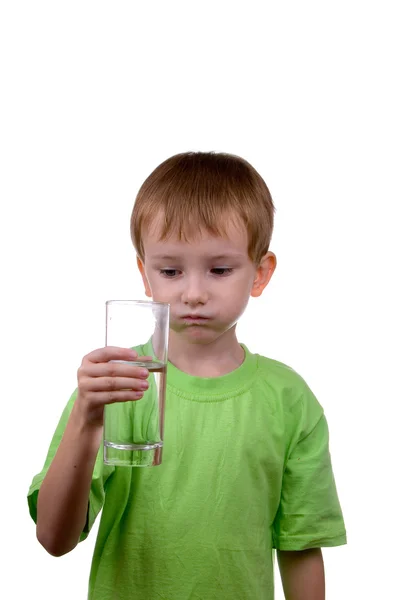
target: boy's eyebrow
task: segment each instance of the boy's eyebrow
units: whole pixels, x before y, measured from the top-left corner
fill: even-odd
[[[230,259],[237,258],[242,258],[242,254],[238,253],[225,253],[227,254],[222,254],[214,256],[206,257],[212,260]],[[170,260],[172,261],[179,260],[183,257],[178,256],[159,254],[150,257],[151,259],[156,260]]]

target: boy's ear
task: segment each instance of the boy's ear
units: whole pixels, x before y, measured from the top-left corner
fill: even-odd
[[[256,271],[256,275],[251,291],[250,295],[253,297],[259,297],[262,293],[269,282],[275,270],[277,263],[276,255],[269,251],[262,259]]]
[[[145,289],[145,295],[148,297],[152,298],[152,295],[148,280],[147,279],[145,271],[144,264],[138,256],[137,257],[137,265],[141,274],[143,282]]]

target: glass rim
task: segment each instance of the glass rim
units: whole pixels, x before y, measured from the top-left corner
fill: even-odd
[[[161,306],[170,307],[169,303],[155,301],[137,300],[107,300],[105,304],[107,305],[105,306],[114,305],[119,305],[117,304],[124,305],[135,305],[148,306],[157,305]]]

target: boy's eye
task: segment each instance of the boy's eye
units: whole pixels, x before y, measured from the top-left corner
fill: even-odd
[[[222,268],[215,268],[210,271],[215,275],[220,276],[230,275],[229,274],[234,270],[231,268],[224,268],[220,267]],[[160,269],[160,274],[166,277],[167,278],[174,278],[179,272],[179,270],[175,269]]]
[[[178,270],[174,269],[161,269],[160,272],[161,274],[166,276],[167,277],[171,278],[175,276],[177,274]]]
[[[224,268],[220,267],[222,268],[216,268],[212,269],[212,273],[213,271],[215,275],[221,276],[230,274],[233,270],[232,268]]]

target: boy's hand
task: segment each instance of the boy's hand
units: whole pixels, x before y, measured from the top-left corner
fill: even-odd
[[[149,371],[142,367],[133,365],[128,362],[110,362],[114,361],[142,361],[151,360],[151,357],[139,357],[136,351],[130,349],[108,346],[96,350],[85,356],[78,371],[78,393],[75,405],[84,424],[98,425],[102,427],[103,421],[104,405],[112,403],[139,400],[149,385],[146,379],[149,375]]]

